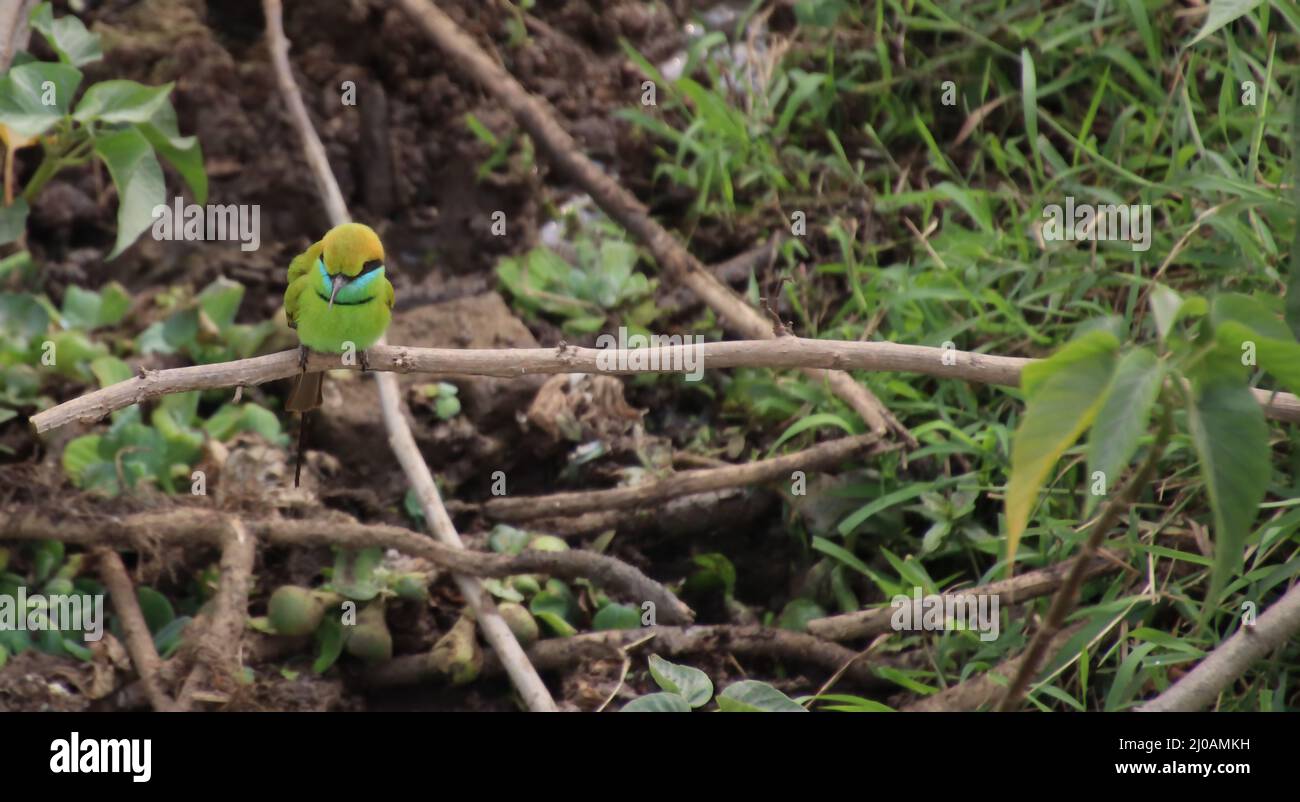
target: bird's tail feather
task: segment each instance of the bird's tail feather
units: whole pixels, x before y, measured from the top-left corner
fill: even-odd
[[[311,372],[301,374],[285,405],[286,411],[305,412],[320,406],[322,402],[322,388],[323,372]]]
[[[294,486],[296,489],[300,484],[300,474],[304,456],[307,437],[307,431],[310,418],[310,411],[304,411],[300,413],[299,430],[295,467]]]

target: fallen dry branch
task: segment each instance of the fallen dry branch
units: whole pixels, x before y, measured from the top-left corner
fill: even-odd
[[[528,648],[529,660],[541,671],[566,671],[595,660],[622,660],[623,649],[643,641],[637,648],[646,655],[655,654],[666,657],[678,657],[694,654],[731,654],[744,658],[763,657],[818,667],[829,672],[844,670],[847,677],[864,687],[886,687],[891,684],[875,675],[873,657],[861,658],[852,650],[805,633],[757,626],[702,625],[681,627],[661,626],[638,629],[588,633],[567,638],[545,639]],[[364,678],[365,685],[374,688],[402,686],[446,679],[430,666],[426,654],[400,657],[367,672]],[[489,656],[484,662],[483,674],[500,674],[500,666]]]
[[[154,710],[160,712],[174,712],[182,708],[165,693],[160,680],[161,659],[156,650],[146,622],[138,602],[135,588],[118,554],[106,546],[99,545],[93,552],[98,564],[100,575],[110,596],[121,623],[125,641],[125,647],[135,667],[146,694]]]
[[[776,338],[771,321],[700,264],[678,240],[652,218],[646,207],[584,154],[545,102],[533,96],[507,71],[495,61],[430,0],[401,0],[401,4],[457,68],[469,75],[500,102],[533,139],[539,152],[562,173],[584,189],[606,214],[642,241],[669,277],[686,286],[714,310],[729,327],[745,337],[755,339]],[[842,371],[799,366],[818,381],[826,381],[834,392],[853,408],[878,436],[892,429],[913,446],[916,441],[869,390]]]
[[[581,491],[529,497],[498,497],[484,503],[480,509],[488,518],[504,521],[519,521],[551,516],[567,516],[599,511],[629,508],[722,489],[789,479],[794,471],[817,471],[831,467],[877,443],[878,436],[869,434],[836,439],[789,455],[749,463],[724,467],[683,471],[668,478],[633,486],[597,491]]]
[[[1211,705],[1222,691],[1268,653],[1283,646],[1300,628],[1300,584],[1296,584],[1259,616],[1253,627],[1244,625],[1232,636],[1220,644],[1191,671],[1156,698],[1136,708],[1140,712],[1187,712],[1200,710]]]
[[[699,363],[706,368],[760,367],[793,369],[813,365],[862,370],[918,373],[930,376],[1016,387],[1023,367],[1035,360],[886,342],[853,342],[784,337],[776,340],[714,342],[694,346]],[[621,364],[660,364],[659,372],[685,373],[685,345],[642,349],[601,349],[576,347],[524,349],[446,349],[380,345],[366,351],[371,371],[406,373],[412,372],[510,377],[532,374],[582,373],[618,375],[640,371],[615,368]],[[255,385],[300,374],[298,350],[294,349],[273,354],[228,362],[151,371],[70,400],[32,416],[30,422],[39,434],[73,422],[92,423],[133,404],[179,392]],[[1270,418],[1300,423],[1300,397],[1257,389],[1253,391]],[[311,354],[309,369],[361,369],[357,364],[344,365],[341,355]]]
[[[972,596],[998,596],[1002,605],[1025,601],[1048,594],[1060,586],[1076,561],[1072,559],[1055,565],[987,584],[941,594],[945,599]],[[891,620],[895,611],[891,606],[814,619],[808,622],[809,633],[833,641],[853,640],[892,631]],[[1122,564],[1101,556],[1094,556],[1084,568],[1082,576],[1086,579],[1119,570]]]
[[[267,37],[277,81],[331,220],[335,226],[348,222],[350,217],[322,145],[312,125],[292,74],[288,56],[289,42],[283,34],[280,0],[264,0],[264,13],[267,20]],[[439,541],[450,548],[459,549],[462,545],[438,493],[431,473],[418,452],[395,378],[387,373],[376,376],[383,418],[391,445],[418,497],[424,513]],[[551,712],[557,709],[553,699],[490,598],[473,577],[457,576],[456,580],[479,621],[488,642],[501,658],[528,709],[535,712]]]
[[[694,619],[690,609],[662,585],[615,558],[582,550],[551,552],[527,550],[517,555],[478,553],[442,543],[398,526],[359,523],[349,519],[292,520],[276,518],[242,520],[247,531],[267,546],[339,546],[351,549],[374,547],[391,548],[408,555],[423,558],[449,571],[472,576],[501,578],[517,574],[542,573],[565,579],[586,578],[631,601],[655,603],[658,618],[670,624],[688,624]],[[107,544],[133,548],[160,543],[222,545],[230,519],[203,509],[180,507],[161,512],[145,512],[122,517],[58,518],[24,509],[0,515],[0,540],[49,539],[92,546]]]
[[[232,517],[226,522],[217,593],[212,602],[212,610],[194,648],[195,665],[179,693],[178,702],[182,709],[190,709],[196,694],[207,684],[214,683],[233,688],[242,667],[241,644],[245,629],[257,543],[241,520]]]

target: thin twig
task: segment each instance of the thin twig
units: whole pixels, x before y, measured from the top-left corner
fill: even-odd
[[[1047,567],[983,585],[942,593],[943,599],[982,596],[998,596],[1001,604],[1017,603],[1045,595],[1058,588],[1079,557]],[[891,606],[819,618],[808,621],[808,631],[817,636],[835,641],[852,640],[891,631],[895,609]],[[1090,560],[1084,571],[1084,579],[1119,570],[1120,565],[1102,556],[1096,556]]]
[[[118,554],[106,546],[97,546],[93,552],[98,563],[100,575],[110,595],[121,624],[125,639],[125,647],[139,675],[147,696],[154,710],[160,712],[174,712],[181,709],[165,692],[159,679],[159,672],[162,662],[156,650],[146,622],[138,603],[135,588]]]
[[[838,438],[785,456],[725,467],[682,471],[662,480],[606,490],[559,493],[542,496],[499,497],[486,501],[481,507],[482,513],[493,520],[518,521],[553,516],[571,516],[590,512],[635,507],[723,489],[789,479],[794,471],[817,471],[833,466],[879,442],[875,434]]]
[[[264,15],[266,20],[266,36],[277,84],[291,119],[300,136],[303,152],[318,189],[318,195],[335,226],[349,219],[346,203],[334,177],[325,150],[310,121],[309,115],[293,76],[288,54],[290,43],[283,32],[281,1],[277,0],[263,0]]]

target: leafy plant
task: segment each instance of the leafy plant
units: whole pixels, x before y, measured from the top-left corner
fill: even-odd
[[[707,704],[713,697],[713,684],[705,673],[692,667],[675,664],[651,654],[648,665],[651,676],[662,691],[642,696],[624,706],[621,712],[690,712]],[[744,680],[731,684],[716,697],[717,709],[724,712],[807,712],[805,708],[769,684],[752,680]]]
[[[1013,441],[1011,474],[1005,499],[1009,565],[1014,562],[1017,546],[1031,516],[1035,502],[1055,462],[1087,432],[1088,509],[1113,492],[1124,469],[1134,457],[1153,417],[1181,409],[1212,513],[1215,556],[1203,614],[1218,605],[1227,582],[1241,570],[1243,548],[1271,480],[1269,433],[1261,406],[1250,389],[1251,368],[1258,368],[1292,391],[1300,391],[1300,344],[1283,319],[1279,303],[1239,294],[1223,294],[1208,300],[1199,296],[1183,296],[1158,284],[1151,290],[1150,305],[1158,348],[1141,345],[1123,349],[1116,321],[1102,321],[1086,327],[1052,357],[1025,367],[1021,382],[1028,404]]]
[[[62,170],[98,158],[107,168],[118,193],[117,237],[108,259],[118,256],[151,224],[153,209],[167,200],[159,155],[175,167],[200,205],[206,201],[207,181],[201,150],[196,138],[180,136],[175,112],[168,98],[173,84],[152,87],[127,80],[110,80],[88,86],[74,107],[73,101],[83,77],[80,68],[103,57],[99,39],[74,17],[54,18],[50,2],[36,5],[30,16],[31,27],[42,35],[59,57],[57,62],[41,62],[21,52],[0,80],[0,135],[10,160],[19,149],[41,145],[43,159],[17,198],[6,172],[5,205],[0,208],[0,246],[21,237],[32,202],[49,180]]]
[[[502,259],[496,269],[498,277],[520,307],[530,315],[549,315],[561,318],[563,330],[577,334],[595,333],[604,327],[612,314],[633,333],[645,333],[645,326],[658,314],[652,296],[657,283],[634,269],[639,258],[637,248],[609,225],[590,224],[574,238],[572,263],[550,248],[540,245],[521,256]]]

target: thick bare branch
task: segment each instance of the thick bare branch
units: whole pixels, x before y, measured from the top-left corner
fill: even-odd
[[[668,346],[642,349],[550,348],[524,349],[444,349],[379,345],[366,352],[371,370],[404,373],[419,372],[510,377],[532,374],[581,373],[618,375],[636,372],[627,365],[659,366],[658,372],[686,373],[694,363],[709,368],[757,367],[794,369],[811,365],[847,370],[900,371],[973,382],[1017,386],[1022,368],[1034,360],[885,342],[853,342],[784,337],[776,340],[715,342],[692,346]],[[301,371],[297,349],[248,359],[149,372],[70,400],[32,416],[31,423],[39,434],[74,422],[93,423],[126,406],[170,394],[195,390],[255,385],[296,375]],[[1255,394],[1270,418],[1300,423],[1300,397],[1256,389]],[[309,369],[360,369],[358,364],[345,365],[340,355],[311,354]]]
[[[588,633],[571,637],[539,641],[528,649],[529,657],[539,669],[557,671],[571,669],[593,660],[621,658],[620,650],[642,641],[645,655],[656,653],[669,658],[703,653],[772,658],[799,664],[814,665],[831,672],[843,669],[848,677],[862,686],[882,687],[888,684],[874,673],[877,664],[898,664],[899,657],[879,658],[870,656],[860,659],[857,653],[838,644],[825,641],[805,633],[757,626],[702,625],[683,627],[658,626],[650,628]],[[372,688],[408,685],[440,678],[424,654],[396,659],[366,674],[365,680]],[[492,660],[486,660],[483,669],[485,674],[497,673],[499,669]]]
[[[407,529],[389,525],[363,524],[344,518],[291,520],[278,518],[244,519],[244,527],[263,543],[281,546],[308,546],[335,545],[355,549],[377,546],[424,558],[449,571],[472,576],[501,577],[527,573],[542,573],[566,579],[589,578],[615,594],[637,602],[654,601],[660,619],[669,624],[689,624],[694,617],[689,608],[662,585],[615,558],[582,550],[551,552],[527,550],[518,555],[493,554],[471,551],[436,541]],[[0,537],[17,540],[50,539],[86,545],[112,545],[134,547],[162,542],[179,545],[199,543],[221,546],[229,530],[229,518],[195,507],[176,507],[165,511],[140,513],[121,517],[108,516],[59,518],[25,509],[0,513]]]
[[[194,652],[195,663],[178,696],[178,704],[184,709],[190,709],[197,693],[209,682],[223,683],[232,686],[240,669],[240,644],[244,634],[257,543],[240,519],[232,517],[227,519],[220,563],[218,588],[210,615],[204,616],[205,626],[198,637]]]

